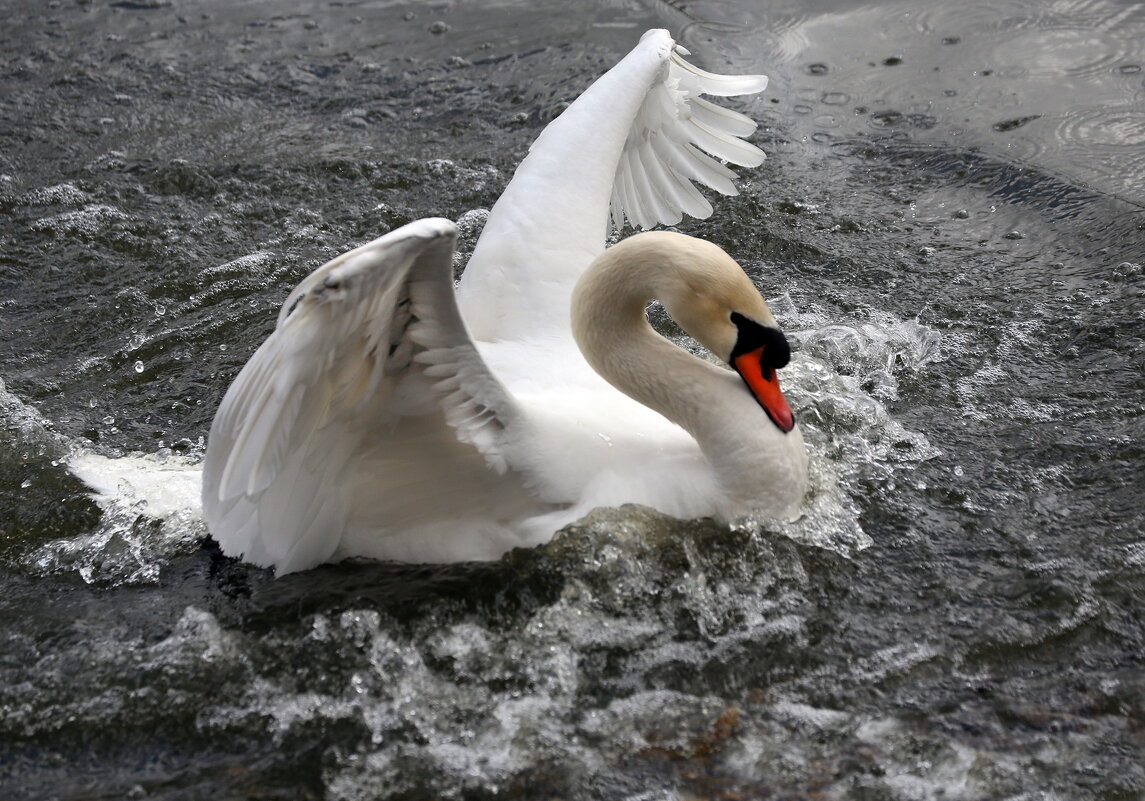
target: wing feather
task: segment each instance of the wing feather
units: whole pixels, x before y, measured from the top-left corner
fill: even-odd
[[[762,162],[763,153],[744,140],[756,129],[752,119],[702,99],[699,95],[727,96],[760,92],[767,84],[764,76],[724,76],[699,70],[683,59],[685,52],[664,29],[646,32],[635,49],[585,91],[541,133],[491,213],[458,287],[459,302],[470,330],[482,342],[534,340],[568,335],[568,301],[579,275],[605,247],[609,220],[619,230],[626,220],[639,227],[678,223],[683,214],[707,218],[713,209],[697,186],[735,195],[734,173],[718,160],[749,166]]]
[[[721,129],[727,133],[740,138],[750,136],[757,127],[756,122],[749,117],[740,113],[713,103],[702,97],[692,97],[691,113],[695,119],[702,121],[713,128]]]
[[[731,96],[756,93],[765,89],[767,78],[759,75],[725,76],[703,71],[683,59],[687,52],[676,44],[668,53],[661,81],[650,87],[629,131],[616,171],[611,216],[614,221],[627,219],[634,227],[649,228],[657,224],[677,224],[684,213],[704,218],[711,213],[710,202],[697,202],[696,194],[681,187],[696,182],[728,195],[735,195],[734,174],[715,159],[746,167],[758,166],[764,159],[763,151],[743,139],[753,133],[757,125],[749,117],[707,101],[699,95]],[[659,159],[658,169],[652,165],[652,155]]]
[[[697,218],[705,218],[713,212],[711,205],[693,183],[675,171],[667,169],[662,158],[657,154],[655,143],[651,141],[645,145],[641,160],[646,166],[647,171],[651,173],[650,180],[669,196],[668,202],[680,210],[680,213],[670,218],[666,224],[674,224],[681,219],[684,213]]]
[[[731,197],[739,193],[734,184],[734,173],[728,168],[713,159],[687,142],[678,142],[666,136],[660,136],[650,140],[666,169],[676,174],[679,180],[700,183]]]
[[[717,74],[705,71],[685,60],[684,56],[689,54],[686,49],[677,45],[671,55],[674,74],[686,86],[691,94],[705,94],[717,96],[740,96],[762,92],[768,84],[768,77],[761,75],[729,75]]]
[[[681,220],[681,208],[678,203],[672,203],[667,200],[671,195],[671,184],[663,185],[655,180],[657,173],[654,166],[655,158],[647,142],[643,142],[633,153],[629,161],[634,187],[645,206],[646,215],[652,219],[650,225],[654,225],[657,221],[662,221],[666,224],[673,224]]]
[[[356,471],[363,460],[401,462],[406,449],[468,442],[491,468],[503,472],[509,467],[502,453],[504,431],[518,412],[514,401],[485,365],[462,324],[453,294],[452,253],[457,228],[446,219],[418,221],[337,258],[313,272],[287,298],[276,329],[252,357],[230,387],[212,426],[204,470],[203,503],[207,525],[226,553],[285,572],[313,567],[334,555],[348,526],[359,525],[354,487],[364,480]],[[402,471],[389,470],[374,477],[379,486],[369,499],[401,491]],[[419,415],[418,439],[406,443],[398,431],[402,416]]]

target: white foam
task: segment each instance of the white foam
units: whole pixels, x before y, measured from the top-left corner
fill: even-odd
[[[850,556],[873,542],[860,525],[856,498],[869,491],[872,483],[889,493],[894,492],[896,475],[940,454],[921,432],[910,431],[892,418],[884,403],[898,398],[901,380],[924,373],[927,366],[944,358],[941,336],[915,320],[902,321],[885,314],[877,315],[877,321],[843,326],[814,311],[801,314],[796,312],[787,298],[778,303],[785,319],[798,325],[812,322],[816,327],[795,332],[791,336],[801,346],[780,376],[810,452],[809,489],[799,521],[779,524],[780,530],[792,539]],[[748,517],[735,522],[736,528],[774,530],[777,523]]]
[[[101,508],[102,516],[97,527],[77,537],[53,540],[32,551],[24,560],[24,566],[43,574],[75,571],[88,583],[129,584],[146,584],[158,581],[161,569],[176,555],[194,549],[206,534],[199,507],[200,468],[192,458],[158,454],[109,458],[83,450],[76,450],[64,460],[68,467],[94,491],[93,498]]]
[[[73,234],[87,236],[93,236],[119,222],[127,220],[128,216],[117,208],[104,204],[89,204],[80,209],[43,218],[34,222],[32,228],[38,231],[50,231],[58,235]]]
[[[39,188],[28,192],[21,199],[22,203],[35,206],[62,205],[80,206],[90,201],[91,196],[71,182],[66,182],[51,186]]]
[[[151,517],[161,519],[177,515],[201,516],[201,468],[197,459],[162,452],[146,455],[140,454],[111,458],[85,450],[77,450],[66,459],[67,463],[72,472],[96,492],[94,498],[105,510],[116,504],[130,506]]]

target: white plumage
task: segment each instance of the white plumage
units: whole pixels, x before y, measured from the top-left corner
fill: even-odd
[[[806,479],[806,458],[798,428],[784,423],[785,404],[763,353],[775,354],[774,319],[742,270],[715,246],[675,234],[641,234],[604,253],[609,216],[645,227],[712,212],[693,181],[732,195],[732,172],[717,159],[753,167],[764,154],[742,139],[754,130],[754,121],[698,97],[755,93],[765,88],[764,76],[716,76],[689,65],[666,31],[649,31],[630,54],[594,84],[539,136],[493,210],[456,293],[450,269],[456,228],[446,219],[420,220],[333,260],[306,278],[285,302],[277,328],[246,365],[227,393],[211,428],[203,478],[203,511],[210,531],[227,553],[287,573],[348,556],[432,562],[495,558],[512,547],[535,545],[595,506],[639,502],[679,516],[733,516],[755,508],[787,518],[797,514]],[[642,308],[655,295],[696,336],[744,377],[701,361],[651,333]],[[741,369],[744,343],[761,336],[757,365]]]

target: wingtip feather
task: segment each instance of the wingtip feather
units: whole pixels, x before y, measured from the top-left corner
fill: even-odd
[[[725,195],[736,195],[735,174],[718,160],[748,168],[759,166],[766,158],[762,150],[745,139],[755,131],[758,124],[749,117],[706,100],[699,95],[732,96],[755,94],[767,87],[768,78],[762,75],[721,75],[703,70],[683,59],[689,51],[676,44],[665,55],[666,70],[659,82],[652,84],[635,118],[615,173],[611,209],[612,218],[618,229],[626,218],[635,227],[649,228],[657,223],[674,225],[685,213],[698,218],[711,214],[711,206],[691,182],[701,183]],[[667,35],[661,31],[649,31],[641,42],[655,36],[658,40]]]

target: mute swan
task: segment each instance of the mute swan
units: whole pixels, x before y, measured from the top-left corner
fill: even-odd
[[[203,512],[210,531],[226,553],[286,574],[350,556],[423,562],[495,559],[512,547],[536,545],[595,507],[637,502],[680,517],[733,517],[755,510],[786,519],[797,515],[806,482],[806,451],[774,372],[788,362],[789,349],[762,297],[739,266],[717,246],[673,232],[642,232],[604,251],[610,198],[613,218],[646,227],[712,212],[692,180],[732,195],[731,171],[696,148],[733,163],[756,166],[764,154],[743,140],[755,122],[697,96],[758,93],[766,77],[710,75],[688,64],[666,31],[655,30],[543,131],[494,207],[456,293],[450,264],[457,229],[446,219],[425,219],[406,225],[317,269],[288,296],[273,332],[229,387],[211,428],[203,473]],[[645,307],[654,297],[691,334],[739,373],[705,362],[655,334],[645,318]]]

